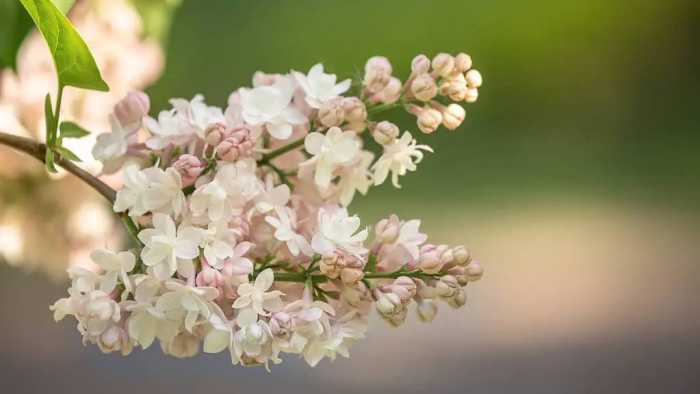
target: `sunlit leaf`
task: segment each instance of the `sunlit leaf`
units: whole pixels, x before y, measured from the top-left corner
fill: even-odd
[[[80,162],[82,161],[75,153],[71,151],[67,148],[62,146],[58,146],[54,148],[63,158],[68,159],[74,161]]]
[[[50,0],[19,0],[23,5],[44,37],[52,54],[57,71],[59,83],[62,85],[102,91],[110,90],[102,78],[94,59],[87,46],[70,22]]]
[[[73,122],[67,121],[65,122],[61,122],[59,129],[60,133],[60,138],[81,138],[86,136],[90,134],[90,132],[86,130],[79,125]]]

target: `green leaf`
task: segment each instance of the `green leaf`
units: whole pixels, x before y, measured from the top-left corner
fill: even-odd
[[[22,42],[33,26],[32,20],[16,0],[0,0],[0,68],[9,67],[16,70],[16,59],[17,53]]]
[[[165,47],[169,34],[171,25],[177,9],[183,0],[131,0],[131,2],[140,14],[144,27],[144,33],[147,37],[152,38],[160,42],[161,46]]]
[[[60,131],[60,138],[81,138],[86,136],[90,134],[90,132],[86,130],[77,124],[69,121],[61,122],[59,129]]]
[[[46,141],[47,145],[53,145],[53,139],[51,135],[51,131],[53,128],[54,121],[54,117],[51,105],[51,99],[50,94],[46,93],[44,104],[45,117],[46,137]]]
[[[47,170],[52,173],[57,173],[57,170],[55,166],[54,160],[54,153],[47,145],[45,155],[45,162]]]
[[[75,153],[71,151],[67,148],[62,146],[57,146],[54,148],[61,156],[61,157],[74,161],[80,162],[82,161]]]
[[[108,91],[109,88],[102,78],[94,59],[85,43],[70,22],[50,0],[19,0],[27,11],[45,39],[52,54],[58,75],[59,85],[102,91]]]

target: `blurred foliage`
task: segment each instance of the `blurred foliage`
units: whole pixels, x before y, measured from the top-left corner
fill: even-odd
[[[253,71],[283,72],[291,69],[306,70],[318,61],[345,78],[362,69],[367,58],[378,53],[391,58],[397,74],[405,79],[414,54],[467,51],[486,79],[478,103],[467,107],[467,123],[457,132],[442,131],[419,139],[435,147],[436,155],[428,155],[416,173],[404,177],[402,194],[384,185],[358,204],[364,210],[377,201],[392,203],[397,199],[442,204],[491,203],[499,205],[528,198],[567,196],[597,197],[656,203],[697,211],[700,188],[696,173],[700,167],[697,101],[699,56],[696,40],[700,35],[699,8],[697,1],[671,0],[662,2],[593,0],[582,2],[496,0],[492,1],[435,0],[343,1],[314,0],[261,2],[214,0],[203,3],[187,0],[177,13],[169,47],[166,74],[151,91],[155,110],[166,108],[168,97],[189,97],[202,92],[212,104],[225,105],[227,95],[237,87],[249,85]],[[406,129],[417,130],[411,118],[398,111],[394,114]]]

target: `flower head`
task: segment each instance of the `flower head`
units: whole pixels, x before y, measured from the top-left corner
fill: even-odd
[[[306,94],[305,99],[309,106],[316,109],[320,108],[322,104],[330,100],[339,96],[350,88],[351,80],[347,79],[337,84],[336,83],[336,75],[324,73],[324,69],[323,64],[319,63],[312,67],[307,75],[297,72],[293,72],[294,77]]]

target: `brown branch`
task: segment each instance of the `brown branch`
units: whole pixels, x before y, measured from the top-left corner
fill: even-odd
[[[79,178],[98,192],[112,204],[114,203],[116,195],[116,191],[99,179],[88,172],[82,169],[72,162],[62,157],[58,157],[56,163],[67,171]],[[31,139],[6,133],[0,132],[0,144],[8,146],[31,156],[44,163],[45,161],[46,146]]]

